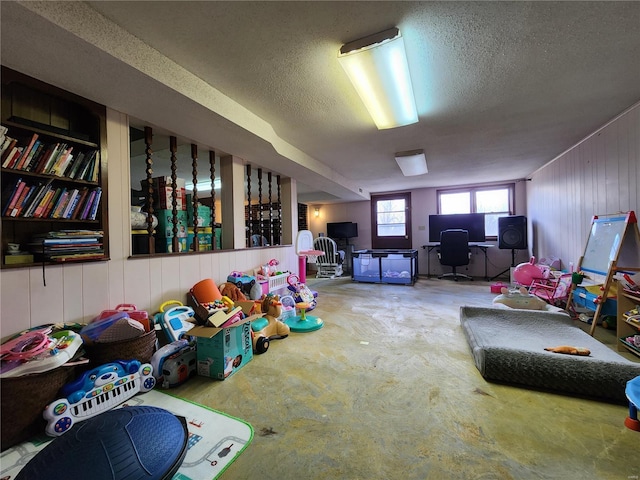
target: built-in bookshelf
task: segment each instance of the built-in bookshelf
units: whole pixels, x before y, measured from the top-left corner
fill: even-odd
[[[104,107],[2,66],[2,111],[0,131],[0,168],[2,181],[0,218],[2,223],[2,268],[23,267],[43,263],[58,263],[108,259],[108,231],[106,210],[105,111]]]

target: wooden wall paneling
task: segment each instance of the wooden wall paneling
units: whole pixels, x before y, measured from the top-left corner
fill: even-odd
[[[124,265],[122,283],[125,294],[122,303],[131,303],[144,310],[154,306],[152,299],[152,283],[156,281],[157,275],[154,276],[152,270],[152,260],[148,257],[122,261]]]
[[[527,185],[527,211],[530,218],[546,226],[537,232],[537,254],[545,256],[554,254],[560,256],[566,269],[572,261],[575,266],[584,248],[583,241],[588,237],[592,216],[631,210],[638,212],[638,195],[640,155],[640,103],[532,175],[534,180]],[[548,202],[549,193],[557,191],[558,195],[553,203]],[[554,237],[562,237],[561,244],[554,243]],[[556,253],[552,248],[559,248],[561,253]]]
[[[170,256],[164,256],[160,258],[161,268],[161,276],[162,282],[159,291],[162,295],[161,303],[168,300],[179,300],[184,303],[186,291],[181,282],[180,269],[181,256],[177,254]]]
[[[108,262],[88,263],[82,265],[82,279],[83,285],[81,297],[75,300],[83,303],[83,315],[89,320],[100,313],[103,310],[112,308],[116,305],[110,305],[110,292],[108,287],[109,283],[108,277],[109,273]],[[77,321],[67,317],[65,311],[65,321]],[[71,289],[71,295],[73,295],[73,289]]]
[[[20,331],[32,327],[32,304],[31,278],[40,275],[40,283],[42,283],[41,276],[42,269],[34,267],[32,268],[15,270],[11,271],[10,281],[8,281],[9,276],[6,271],[2,273],[3,279],[0,286],[0,337],[4,338]],[[35,308],[43,309],[39,303]]]
[[[64,321],[71,323],[77,322],[82,323],[87,323],[100,312],[94,313],[85,310],[84,294],[85,284],[84,278],[86,274],[82,265],[76,265],[70,264],[63,266],[62,270],[63,296]],[[107,289],[107,298],[109,291]]]
[[[119,125],[128,124],[128,117],[124,114],[108,109],[106,113],[106,127],[110,132],[108,148],[110,160],[109,165],[109,171],[115,178],[128,180],[112,182],[109,188],[107,215],[108,216],[110,247],[110,257],[112,261],[108,262],[108,276],[109,308],[114,308],[117,304],[125,303],[125,261],[114,261],[127,258],[131,251],[131,238],[130,191],[131,190],[129,170],[129,136],[127,130],[119,128]]]
[[[30,305],[29,312],[31,316],[30,325],[32,327],[45,323],[51,323],[51,321],[66,321],[63,301],[64,295],[63,266],[51,265],[45,266],[46,287],[43,283],[43,271],[41,267],[34,267],[29,269],[29,288],[25,292],[27,301]],[[43,320],[43,314],[46,310],[46,320]],[[19,309],[16,313],[22,316],[22,312]],[[3,278],[7,276],[6,272],[3,272]],[[83,302],[85,298],[82,298],[78,301]],[[4,295],[1,302],[5,301]]]

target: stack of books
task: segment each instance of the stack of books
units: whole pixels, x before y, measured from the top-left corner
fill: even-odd
[[[104,232],[95,230],[60,230],[34,235],[29,245],[29,249],[39,261],[58,262],[66,262],[104,258],[104,249],[102,241]]]

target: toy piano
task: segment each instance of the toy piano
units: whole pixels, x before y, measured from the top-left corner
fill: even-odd
[[[80,377],[62,387],[61,392],[65,397],[52,402],[46,406],[43,415],[47,423],[45,430],[48,436],[60,436],[70,429],[74,423],[88,419],[119,405],[140,392],[146,392],[154,388],[156,381],[152,374],[154,370],[150,364],[142,364],[137,359],[128,361],[118,361],[102,365],[86,372]]]

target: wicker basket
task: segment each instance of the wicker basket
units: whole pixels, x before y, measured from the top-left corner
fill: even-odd
[[[74,379],[77,367],[66,367],[62,366],[47,372],[36,374],[31,374],[13,378],[0,379],[1,400],[0,417],[1,442],[0,447],[2,451],[37,434],[44,434],[45,422],[42,414],[46,405],[58,398],[58,392],[64,384]]]
[[[84,347],[86,355],[89,359],[92,366],[96,366],[118,360],[129,360],[136,359],[143,363],[150,363],[153,354],[156,348],[157,339],[155,330],[151,330],[140,337],[113,342],[103,343],[91,343],[85,342]]]

